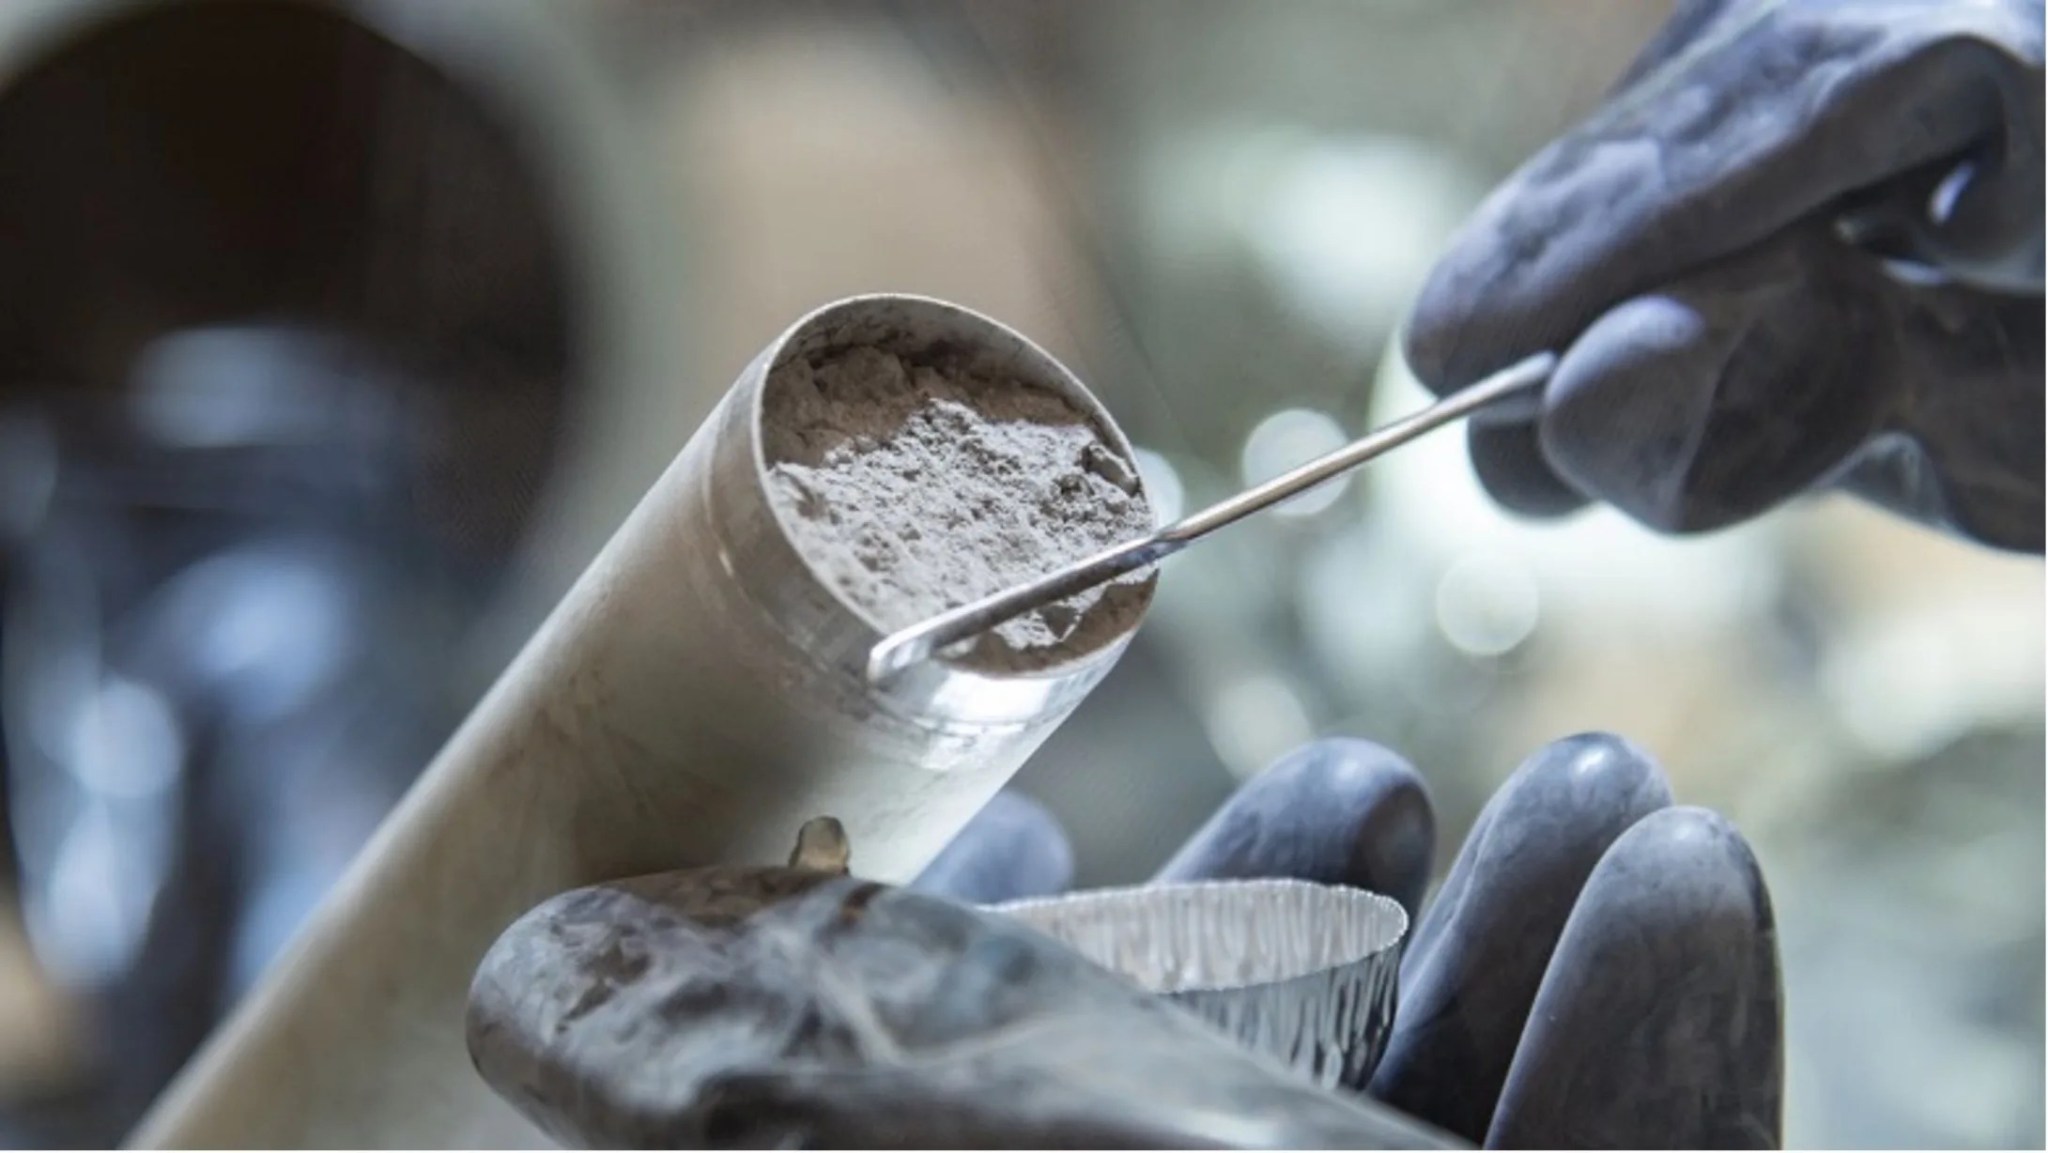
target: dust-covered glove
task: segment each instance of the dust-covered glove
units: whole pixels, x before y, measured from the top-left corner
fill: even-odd
[[[1536,410],[1481,415],[1468,430],[1474,466],[1490,492],[1511,510],[1547,517],[1603,500],[1656,530],[1683,533],[1726,527],[1816,487],[1840,486],[1902,513],[1998,547],[2039,552],[2043,543],[2043,7],[2040,0],[1688,0],[1592,116],[1529,161],[1482,205],[1429,278],[1406,331],[1406,358],[1423,383],[1442,395],[1545,348],[1563,357]]]

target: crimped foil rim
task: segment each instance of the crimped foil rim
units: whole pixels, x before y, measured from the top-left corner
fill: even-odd
[[[987,907],[1050,934],[1093,961],[1162,994],[1225,992],[1277,984],[1362,964],[1397,947],[1406,935],[1409,919],[1398,902],[1366,890],[1291,879],[1255,879],[1168,883],[1112,888],[1001,903]]]

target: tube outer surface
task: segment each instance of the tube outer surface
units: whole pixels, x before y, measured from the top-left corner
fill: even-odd
[[[913,878],[1109,671],[1129,637],[1038,675],[997,677],[930,662],[883,689],[867,686],[861,670],[879,631],[820,581],[795,552],[767,499],[757,417],[768,370],[787,349],[806,354],[854,343],[963,348],[988,368],[1061,393],[1095,415],[1106,438],[1129,458],[1129,445],[1087,391],[1043,351],[993,322],[945,304],[913,297],[865,297],[822,308],[781,336],[749,368],[422,776],[292,947],[173,1084],[131,1140],[142,1147],[420,1147],[536,1145],[546,1140],[485,1087],[464,1046],[465,1000],[476,965],[498,933],[550,896],[604,880],[701,865],[779,863],[804,820],[829,813],[846,825],[862,876],[900,884]]]

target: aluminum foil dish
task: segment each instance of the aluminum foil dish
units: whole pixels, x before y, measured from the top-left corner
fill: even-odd
[[[1358,889],[1283,879],[1165,884],[1102,890],[996,904],[989,909],[1026,922],[1100,964],[1202,1016],[1251,1048],[1278,1058],[1325,1087],[1364,1088],[1383,1051],[1394,1013],[1401,942],[1409,926],[1404,910],[1392,899]]]

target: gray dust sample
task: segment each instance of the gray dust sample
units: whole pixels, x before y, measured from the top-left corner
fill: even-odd
[[[874,347],[855,346],[787,360],[772,370],[763,401],[762,425],[771,499],[796,546],[818,573],[883,631],[896,630],[1151,530],[1154,522],[1133,467],[1087,413],[1051,391],[975,371],[939,349],[926,356],[901,357]],[[989,671],[1024,672],[1049,667],[1102,647],[1134,626],[1149,594],[1150,570],[1142,571],[1012,620],[941,655],[953,664]]]

